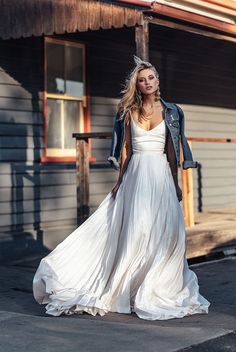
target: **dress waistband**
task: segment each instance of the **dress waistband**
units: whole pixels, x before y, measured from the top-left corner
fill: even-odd
[[[158,151],[144,150],[136,151],[138,150],[133,150],[133,154],[141,154],[145,153],[146,154],[157,154],[161,155],[166,156],[166,153],[162,151]]]

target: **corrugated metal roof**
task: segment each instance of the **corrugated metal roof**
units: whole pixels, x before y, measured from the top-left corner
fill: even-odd
[[[70,33],[78,31],[97,30],[99,29],[118,28],[125,26],[131,27],[142,23],[142,12],[135,8],[130,8],[121,4],[115,4],[110,1],[98,0],[8,0],[0,0],[0,37],[4,39],[25,37],[46,35],[59,34],[67,32]]]

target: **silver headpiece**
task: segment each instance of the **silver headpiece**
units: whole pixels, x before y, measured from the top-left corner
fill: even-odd
[[[134,60],[136,65],[145,65],[146,67],[150,67],[154,66],[149,62],[147,61],[143,61],[142,59],[135,55],[133,55]]]

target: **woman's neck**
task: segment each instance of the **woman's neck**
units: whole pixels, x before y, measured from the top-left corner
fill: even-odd
[[[155,94],[150,94],[152,95],[144,95],[143,98],[143,105],[145,106],[149,106],[153,107],[154,105],[157,106],[161,106],[161,103],[159,98],[156,102],[156,98]]]

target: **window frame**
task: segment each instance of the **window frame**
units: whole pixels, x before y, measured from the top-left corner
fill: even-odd
[[[46,124],[47,118],[46,113],[47,99],[58,99],[66,101],[70,100],[82,102],[81,103],[83,114],[82,118],[79,122],[80,128],[80,133],[89,132],[90,130],[90,121],[89,100],[87,80],[87,68],[86,61],[87,51],[87,47],[86,43],[76,40],[51,36],[44,36],[43,39],[43,88],[44,86],[43,95],[43,110],[44,132],[44,143],[43,154],[39,161],[46,163],[47,162],[76,162],[76,151],[74,156],[66,155],[60,154],[62,155],[49,155],[51,150],[54,148],[47,148],[47,129]],[[60,94],[48,93],[46,88],[47,84],[47,66],[46,47],[47,43],[56,43],[64,45],[79,47],[83,48],[83,72],[84,92],[84,96],[72,96]],[[91,156],[91,141],[89,141],[89,159],[92,163],[97,160]],[[76,141],[74,138],[74,144],[76,149]]]

